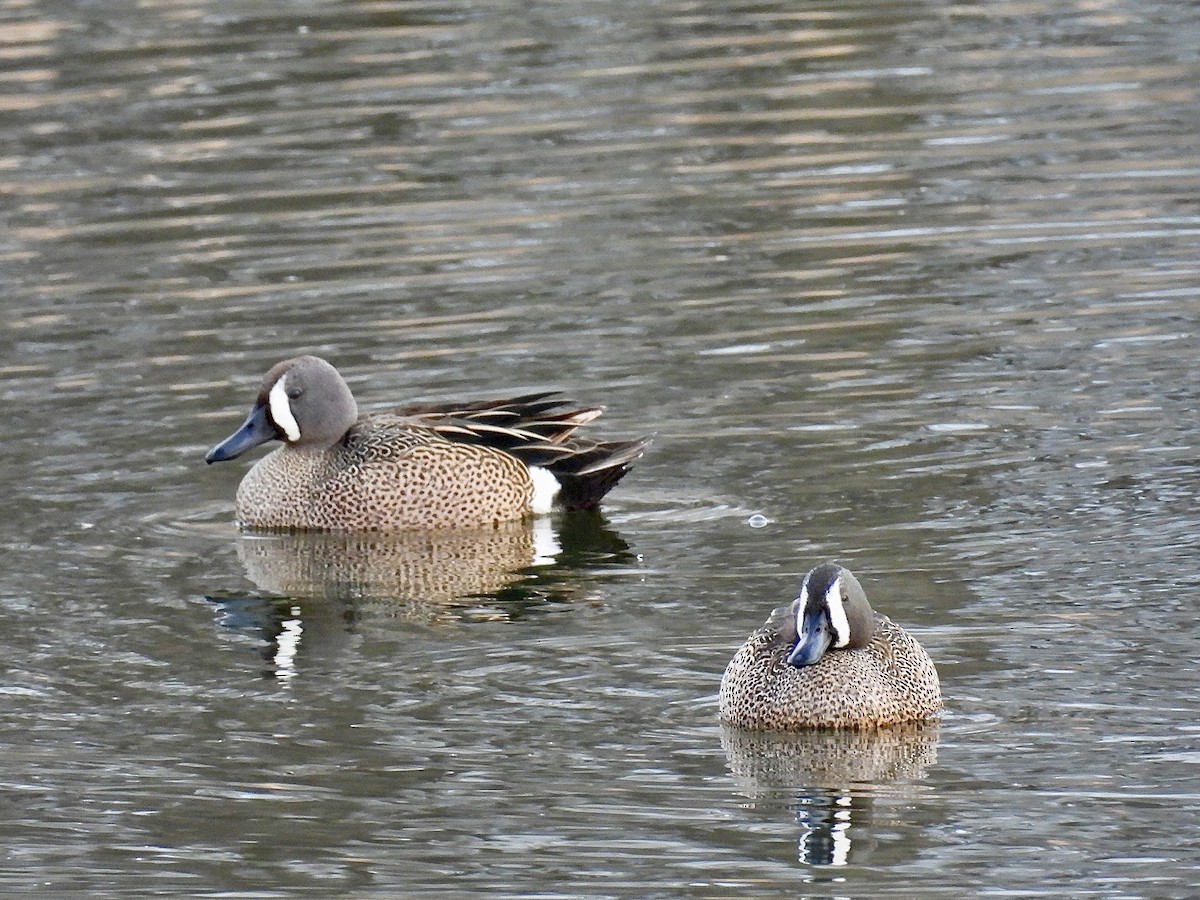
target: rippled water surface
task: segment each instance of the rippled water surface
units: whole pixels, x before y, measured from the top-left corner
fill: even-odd
[[[1196,710],[1200,303],[1200,7],[1176,2],[950,3],[440,2],[0,3],[0,394],[4,402],[5,564],[0,572],[0,749],[7,813],[0,827],[0,893],[66,894],[1011,897],[1190,897],[1200,891],[1200,730]],[[300,351],[336,362],[364,406],[555,388],[609,408],[594,433],[657,438],[599,516],[556,517],[533,532],[366,539],[238,536],[231,503],[244,463],[204,467],[203,452],[238,425],[266,368]],[[856,570],[878,608],[912,629],[938,664],[948,709],[939,727],[879,735],[745,736],[717,725],[716,684],[733,650],[814,564],[834,557]]]

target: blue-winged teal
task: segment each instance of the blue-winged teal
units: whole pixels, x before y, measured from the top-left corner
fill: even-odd
[[[348,386],[333,365],[312,355],[279,362],[266,375],[254,406],[240,429],[206,454],[209,463],[233,459],[255,446],[276,439],[284,444],[253,465],[237,489],[236,512],[241,526],[260,529],[361,531],[484,526],[551,511],[555,507],[593,509],[646,448],[649,439],[603,442],[578,439],[572,432],[601,414],[600,408],[577,408],[554,393],[533,394],[509,399],[458,404],[427,404],[361,416]]]
[[[942,708],[937,672],[924,649],[901,627],[871,609],[860,583],[846,568],[830,563],[813,568],[804,578],[799,595],[790,605],[778,608],[735,654],[722,677],[719,702],[720,716],[728,724],[749,729],[860,728],[934,719]]]

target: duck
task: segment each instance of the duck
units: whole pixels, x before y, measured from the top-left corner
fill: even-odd
[[[235,500],[237,523],[244,529],[272,531],[332,531],[355,532],[487,527],[555,511],[594,509],[645,450],[651,438],[602,442],[578,437],[573,432],[601,415],[602,407],[581,407],[556,392],[533,393],[504,399],[408,405],[391,411],[361,414],[347,382],[332,364],[318,356],[302,355],[279,362],[266,373],[253,406],[240,427],[205,455],[208,464],[233,460],[257,446],[274,441],[283,443],[256,462],[239,483]]]
[[[939,678],[933,662],[918,642],[900,626],[872,609],[860,581],[846,568],[833,562],[818,565],[804,576],[796,600],[773,611],[764,625],[757,629],[734,655],[720,680],[719,717],[728,725],[749,730],[780,731],[825,728],[870,728],[936,720],[942,708]]]

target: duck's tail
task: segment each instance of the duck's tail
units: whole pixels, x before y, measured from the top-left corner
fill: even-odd
[[[651,437],[623,441],[592,441],[574,440],[564,445],[537,445],[524,448],[517,455],[530,465],[540,465],[549,470],[559,481],[561,488],[555,503],[567,510],[583,510],[596,508],[602,499],[624,476],[650,443]]]
[[[512,454],[530,466],[538,466],[549,470],[561,484],[556,504],[568,510],[594,509],[650,444],[651,436],[625,441],[596,441],[574,437],[575,430],[602,415],[603,407],[581,407],[555,393],[540,393],[492,401],[414,405],[399,411],[451,440],[488,445]]]

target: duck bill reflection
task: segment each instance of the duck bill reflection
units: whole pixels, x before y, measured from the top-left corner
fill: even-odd
[[[265,404],[257,404],[251,411],[244,422],[237,431],[209,451],[205,458],[207,464],[235,459],[245,452],[266,442],[280,437],[279,431],[271,420]]]
[[[822,658],[834,639],[834,633],[825,616],[819,612],[806,614],[797,624],[798,640],[787,659],[788,664],[798,667],[812,665]]]

